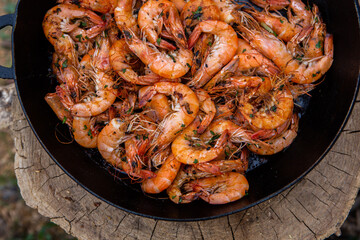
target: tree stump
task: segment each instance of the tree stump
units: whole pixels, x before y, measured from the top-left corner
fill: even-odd
[[[123,211],[112,206],[95,197],[83,189],[61,170],[50,158],[40,145],[29,127],[20,107],[18,99],[14,97],[12,107],[12,128],[16,146],[15,171],[23,198],[30,207],[38,209],[39,213],[49,218],[72,235],[80,239],[212,239],[323,239],[334,233],[340,234],[340,228],[348,214],[357,194],[360,184],[360,163],[359,159],[360,127],[360,98],[359,96],[351,116],[339,138],[325,158],[308,174],[294,186],[275,197],[267,201],[242,212],[228,216],[206,221],[190,222],[174,222],[155,220],[137,216]]]

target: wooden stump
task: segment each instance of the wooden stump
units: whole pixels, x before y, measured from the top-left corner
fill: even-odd
[[[242,212],[213,220],[194,222],[177,222],[159,221],[130,214],[107,204],[84,190],[62,171],[50,158],[37,141],[22,113],[18,100],[15,97],[12,106],[13,122],[12,128],[16,147],[15,170],[22,196],[30,207],[38,209],[39,213],[50,218],[55,223],[59,225],[69,233],[81,239],[218,239],[323,239],[334,233],[340,234],[340,228],[347,216],[350,209],[353,204],[360,185],[360,163],[359,159],[360,127],[360,100],[356,102],[352,115],[340,137],[325,158],[307,175],[290,189],[267,201]]]

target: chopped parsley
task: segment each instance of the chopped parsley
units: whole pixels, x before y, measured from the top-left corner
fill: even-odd
[[[198,163],[198,160],[196,158],[193,163],[196,164]]]
[[[62,122],[62,124],[65,124],[66,123],[67,117],[65,115]]]

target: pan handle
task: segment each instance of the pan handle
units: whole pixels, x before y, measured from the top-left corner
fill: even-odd
[[[11,26],[14,27],[14,24],[15,14],[8,14],[6,15],[0,16],[0,30],[5,27],[7,26]],[[13,79],[15,78],[14,67],[14,63],[9,69],[8,67],[0,66],[0,78],[7,79]]]

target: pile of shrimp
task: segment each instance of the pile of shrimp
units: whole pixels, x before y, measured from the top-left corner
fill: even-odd
[[[314,89],[331,66],[333,59],[333,36],[327,33],[317,5],[309,6],[298,0],[252,0],[253,4],[236,5],[230,0],[149,0],[145,2],[133,0],[58,0],[58,4],[46,13],[43,23],[45,36],[54,47],[52,70],[59,83],[55,92],[46,94],[45,99],[62,123],[68,125],[76,142],[84,148],[96,148],[107,162],[140,185],[145,194],[157,194],[165,191],[173,203],[189,203],[197,199],[201,199],[211,204],[224,204],[238,200],[248,194],[249,184],[245,176],[250,152],[260,155],[271,155],[282,151],[290,145],[297,136],[299,116],[294,100]]]

